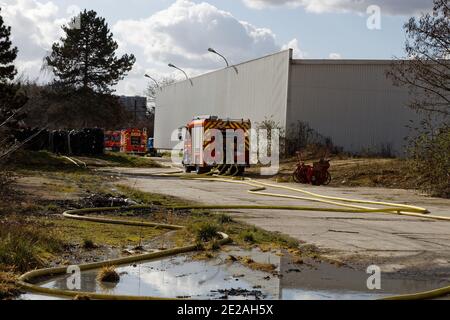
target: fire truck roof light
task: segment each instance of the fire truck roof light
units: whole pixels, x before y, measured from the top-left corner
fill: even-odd
[[[218,116],[205,115],[202,115],[194,117],[194,120],[208,120],[206,119],[214,120],[218,120]]]

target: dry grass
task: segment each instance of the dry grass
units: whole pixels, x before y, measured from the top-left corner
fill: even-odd
[[[96,249],[97,247],[97,246],[92,240],[88,239],[84,239],[82,243],[82,247],[87,250]]]
[[[277,267],[273,264],[267,263],[262,263],[256,262],[252,259],[249,257],[238,257],[238,260],[244,265],[250,268],[251,269],[271,273],[269,272],[273,272],[276,268]]]
[[[67,242],[73,244],[77,243],[86,249],[94,249],[103,245],[116,246],[116,247],[138,245],[145,241],[152,239],[168,231],[155,228],[128,226],[116,224],[103,224],[92,222],[66,219],[59,217],[41,218],[44,224],[53,228],[61,234],[61,238]],[[93,248],[89,242],[93,242],[94,246]],[[107,215],[115,218],[113,215]],[[138,219],[141,221],[146,219]]]
[[[408,160],[387,158],[354,158],[341,156],[332,158],[330,172],[332,176],[331,186],[337,187],[341,186],[348,187],[379,187],[409,189],[415,189],[420,186],[420,182],[417,177],[412,174],[411,169],[411,165]],[[292,175],[296,167],[297,160],[293,158],[282,162],[279,174],[273,178],[278,182],[293,182]],[[319,159],[306,160],[306,164],[311,164]]]
[[[8,194],[11,193],[11,185],[13,184],[15,175],[10,171],[7,171],[0,167],[0,196],[3,197]]]
[[[60,234],[51,228],[47,227],[43,224],[17,216],[10,216],[0,220],[0,264],[20,272],[23,272],[31,269],[45,266],[47,261],[55,254],[63,250],[65,243],[61,239]]]
[[[16,277],[13,273],[9,272],[0,272],[0,300],[7,299],[11,299],[18,295],[20,293],[19,289],[15,286]]]
[[[118,283],[120,280],[120,276],[116,271],[116,270],[115,266],[107,266],[102,268],[99,272],[97,276],[97,281],[99,282]]]

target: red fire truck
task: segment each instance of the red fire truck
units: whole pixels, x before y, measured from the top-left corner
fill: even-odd
[[[146,129],[141,129],[143,130],[132,128],[134,129],[125,129],[121,131],[120,148],[120,152],[126,153],[141,154],[145,154],[147,151],[147,142],[148,138]]]
[[[197,174],[205,173],[217,168],[219,174],[224,175],[233,175],[242,174],[246,168],[250,163],[250,132],[251,124],[250,120],[220,119],[215,116],[197,116],[183,129],[184,133],[184,148],[183,163],[186,173],[195,170]],[[227,150],[227,146],[233,150]]]

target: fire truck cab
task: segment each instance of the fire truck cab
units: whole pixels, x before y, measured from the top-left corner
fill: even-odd
[[[120,151],[124,153],[137,154],[145,154],[147,151],[147,142],[148,138],[146,129],[141,129],[143,130],[133,128],[131,129],[126,129],[121,131],[121,141],[120,145],[121,145]]]
[[[195,170],[197,174],[206,173],[217,167],[221,173],[230,172],[234,169],[234,174],[242,174],[250,162],[250,132],[251,124],[250,120],[238,119],[220,119],[216,116],[197,116],[183,128],[184,143],[183,164],[186,172],[190,172]],[[226,149],[233,148],[233,152]]]

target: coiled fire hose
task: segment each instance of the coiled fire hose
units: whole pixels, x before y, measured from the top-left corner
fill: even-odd
[[[450,217],[433,215],[426,209],[421,207],[408,205],[385,202],[362,200],[337,197],[325,196],[302,189],[278,184],[268,183],[248,178],[228,178],[203,175],[192,176],[179,174],[180,170],[172,172],[164,172],[149,174],[149,176],[177,176],[185,179],[205,181],[244,184],[253,187],[246,192],[265,196],[304,200],[309,201],[329,204],[350,209],[336,208],[302,207],[303,206],[272,206],[250,205],[208,205],[189,207],[193,209],[247,209],[270,210],[288,210],[305,211],[328,212],[351,213],[372,213],[408,216],[418,218],[445,221],[450,221]],[[442,297],[450,294],[450,286],[449,286],[430,291],[412,294],[398,295],[384,298],[381,300],[413,300],[432,299]],[[291,195],[264,192],[268,187],[282,189],[309,195],[311,197],[303,197]],[[354,204],[362,204],[382,206],[381,208],[376,208],[357,205]]]
[[[17,282],[18,286],[26,291],[54,296],[75,298],[80,297],[99,300],[175,300],[174,298],[170,298],[146,296],[138,296],[116,295],[105,294],[58,289],[42,287],[32,283],[35,279],[65,274],[67,273],[67,267],[58,267],[56,268],[48,268],[30,271],[20,276]],[[172,230],[180,230],[184,228],[183,226],[136,221],[84,216],[89,213],[123,210],[131,210],[151,208],[151,206],[133,206],[129,207],[117,207],[91,208],[66,211],[62,214],[65,218],[100,223],[157,228]],[[154,260],[189,252],[195,251],[200,249],[198,244],[149,253],[137,255],[93,263],[77,265],[81,271],[96,269],[109,266],[115,266],[128,264],[143,261]],[[215,243],[221,246],[231,241],[227,234],[220,232],[217,234],[222,238]]]
[[[450,221],[449,217],[430,215],[428,210],[420,207],[383,202],[360,200],[326,196],[300,189],[277,184],[266,183],[248,178],[227,178],[204,175],[192,176],[181,175],[179,169],[175,172],[142,173],[136,175],[141,176],[149,176],[158,177],[177,176],[181,178],[196,180],[242,184],[250,186],[249,193],[265,196],[296,199],[329,204],[345,208],[327,208],[296,206],[237,205],[208,205],[178,206],[173,209],[234,209],[283,210],[352,213],[376,213],[401,215],[446,221]],[[45,294],[70,297],[83,296],[93,299],[132,300],[154,300],[171,298],[137,296],[112,295],[45,288],[30,283],[35,279],[67,273],[65,267],[51,268],[31,271],[21,276],[17,284],[25,290]],[[107,207],[109,208],[93,208],[68,211],[62,215],[66,218],[102,223],[121,224],[134,226],[153,227],[175,230],[185,227],[152,223],[83,216],[79,214],[119,210],[124,208]],[[191,251],[199,249],[196,245],[183,247],[157,252],[94,263],[79,266],[81,270],[89,270],[114,265],[120,265],[140,261],[157,259]],[[402,295],[384,298],[388,300],[406,300],[429,299],[437,298],[450,294],[450,286],[421,293]],[[302,193],[311,197],[303,197],[291,195],[263,192],[268,187],[282,189]],[[218,242],[221,246],[231,240],[226,234],[220,233],[222,239]],[[351,203],[375,205],[384,207],[375,208],[357,205]],[[149,206],[126,207],[127,210],[149,208]]]

